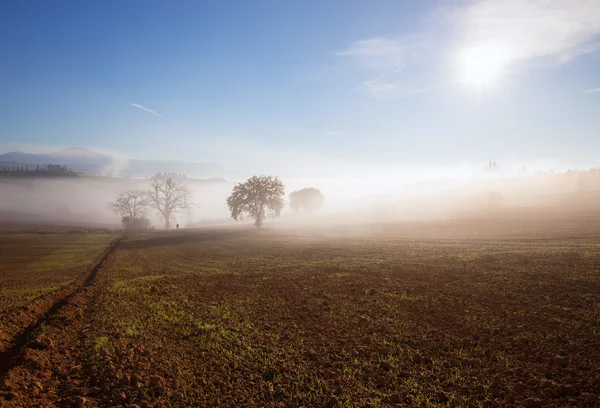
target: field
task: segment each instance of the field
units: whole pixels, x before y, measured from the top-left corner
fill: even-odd
[[[105,248],[114,237],[106,234],[13,234],[6,233],[0,235],[0,317],[9,310],[24,305],[43,294],[54,291],[68,284],[90,264]]]
[[[324,231],[224,229],[157,232],[122,238],[93,274],[34,325],[26,340],[0,351],[0,406],[105,406],[174,407],[178,406],[319,407],[433,406],[470,407],[598,407],[600,403],[600,239],[590,234],[522,234],[511,237],[489,234],[475,238],[419,238],[391,232],[343,235]]]

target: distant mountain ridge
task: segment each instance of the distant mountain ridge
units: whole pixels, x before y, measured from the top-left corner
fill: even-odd
[[[227,169],[217,163],[200,163],[177,161],[145,160],[128,159],[98,152],[91,149],[74,147],[60,150],[50,153],[35,154],[18,151],[8,152],[0,155],[0,165],[11,166],[15,165],[30,166],[43,166],[49,164],[55,164],[66,165],[75,171],[90,174],[96,174],[110,176],[150,177],[158,173],[183,173],[189,177],[210,178],[226,178],[235,176],[235,172]]]

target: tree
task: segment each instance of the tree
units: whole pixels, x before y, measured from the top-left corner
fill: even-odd
[[[292,192],[290,195],[290,208],[296,212],[303,211],[310,213],[319,210],[322,206],[324,201],[324,197],[322,193],[318,189],[314,188],[305,188],[300,190]]]
[[[123,225],[124,229],[129,230],[146,230],[151,228],[151,222],[144,216],[133,219],[129,216],[122,216],[121,222]]]
[[[192,192],[186,184],[180,180],[174,180],[170,178],[164,180],[156,179],[152,180],[150,189],[146,192],[146,196],[149,201],[149,206],[157,210],[165,220],[165,227],[169,229],[172,216],[177,213],[186,213],[190,211],[193,206],[192,197]]]
[[[227,199],[227,203],[230,210],[232,218],[237,221],[243,219],[244,215],[255,220],[255,227],[261,228],[266,217],[278,217],[284,206],[284,185],[277,177],[269,176],[254,176],[245,182],[237,184],[234,188],[231,194]]]
[[[128,190],[120,193],[114,202],[109,203],[109,208],[117,215],[122,216],[122,222],[124,225],[128,223],[132,225],[137,225],[137,219],[145,219],[148,209],[150,204],[145,191],[141,190]],[[125,218],[130,221],[125,222]]]

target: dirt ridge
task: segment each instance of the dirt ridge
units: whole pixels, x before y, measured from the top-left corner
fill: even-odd
[[[93,261],[87,269],[68,285],[48,295],[39,298],[8,316],[2,323],[8,323],[15,334],[0,343],[0,383],[7,375],[14,367],[19,365],[28,346],[35,341],[37,330],[71,300],[75,295],[91,285],[103,263],[116,248],[122,237],[117,237],[109,243],[108,247]]]

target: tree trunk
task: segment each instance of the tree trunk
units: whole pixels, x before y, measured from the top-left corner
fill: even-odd
[[[170,221],[169,217],[165,217],[166,221],[166,229],[170,229]]]

